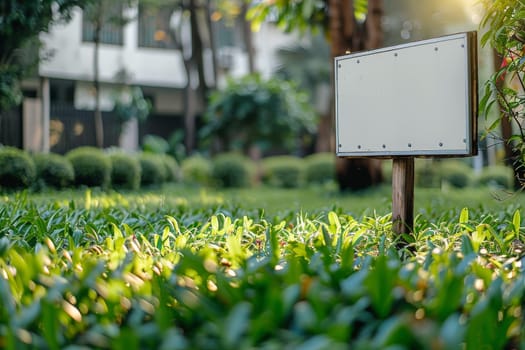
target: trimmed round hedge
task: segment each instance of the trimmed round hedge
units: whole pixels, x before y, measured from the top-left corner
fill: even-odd
[[[87,146],[83,146],[72,150],[66,154],[66,158],[70,161],[74,169],[75,175],[75,185],[79,186],[98,187],[105,188],[109,186],[111,179],[111,162],[108,156],[101,150],[97,148]]]
[[[139,188],[141,183],[141,166],[139,160],[134,156],[121,152],[109,154],[112,166],[111,175],[111,184],[113,188],[120,189],[127,189],[134,190]]]
[[[164,179],[168,182],[175,182],[179,181],[181,176],[180,172],[180,168],[175,158],[167,154],[161,154],[163,155],[159,155],[159,157],[163,164],[166,170],[166,179]]]
[[[58,189],[62,189],[72,185],[75,178],[75,174],[74,169],[70,161],[65,157],[61,155],[53,153],[36,153],[33,157],[36,167],[36,173],[39,186],[44,187],[52,187]]]
[[[465,188],[470,184],[472,176],[472,168],[464,162],[455,160],[445,160],[440,163],[439,167],[442,180],[443,180],[449,184],[453,187],[458,188]]]
[[[305,180],[308,183],[314,183],[321,184],[333,181],[335,180],[335,161],[336,159],[334,154],[327,152],[322,153],[318,153],[310,155],[304,158],[305,166],[304,170]]]
[[[141,186],[156,186],[161,184],[166,181],[167,177],[167,170],[165,165],[160,156],[152,153],[140,153],[139,160],[141,168]]]
[[[433,159],[416,159],[415,164],[415,185],[422,188],[433,188],[440,187],[441,183],[441,180],[438,167],[435,165],[436,161]]]
[[[304,178],[304,164],[301,158],[293,156],[274,156],[265,158],[262,162],[263,174],[263,180],[264,182],[273,186],[287,188],[294,188],[299,187],[302,185]]]
[[[181,164],[182,178],[185,183],[194,184],[208,185],[211,183],[212,173],[212,165],[210,160],[200,155],[195,154],[183,160]]]
[[[11,147],[0,147],[0,187],[8,189],[21,189],[30,187],[32,185],[36,175],[36,168],[33,160],[27,153],[19,149]]]
[[[513,186],[513,170],[509,167],[501,165],[496,165],[483,168],[482,172],[477,176],[476,181],[478,185],[491,187],[498,188],[511,189]]]
[[[237,153],[224,153],[215,157],[212,161],[212,175],[213,179],[218,186],[230,188],[233,187],[245,187],[250,185],[254,167],[252,162],[249,158]]]

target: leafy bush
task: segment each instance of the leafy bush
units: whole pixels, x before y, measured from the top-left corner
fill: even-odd
[[[336,180],[335,179],[335,155],[332,153],[316,153],[308,156],[304,158],[305,166],[305,181],[308,183],[324,183]]]
[[[465,163],[461,161],[453,160],[445,160],[439,163],[439,168],[442,180],[446,181],[447,183],[456,188],[462,188],[466,187],[470,184],[472,176],[472,168]]]
[[[70,161],[74,169],[75,177],[75,183],[77,186],[100,187],[105,188],[110,185],[111,177],[111,162],[109,158],[102,150],[92,147],[87,146],[74,149],[66,153],[66,158]]]
[[[182,161],[181,167],[182,171],[182,177],[184,182],[189,183],[200,184],[207,185],[211,183],[212,175],[212,165],[210,160],[200,155],[192,155]]]
[[[236,78],[229,80],[225,89],[216,91],[211,95],[206,114],[206,124],[201,131],[201,135],[206,139],[219,138],[228,150],[247,149],[254,145],[264,151],[273,148],[285,149],[290,150],[296,147],[299,134],[305,131],[312,133],[316,130],[316,115],[310,103],[308,95],[300,90],[290,82],[275,78],[265,80],[259,75],[248,75],[240,79]]]
[[[303,162],[300,158],[293,156],[274,156],[263,159],[262,163],[263,173],[263,181],[271,185],[279,187],[290,188],[298,187],[302,185],[304,176],[304,166]]]
[[[168,142],[160,136],[156,135],[149,134],[144,136],[142,144],[142,148],[144,152],[148,152],[158,154],[163,154],[167,153],[170,147]]]
[[[160,185],[166,181],[168,175],[167,173],[167,169],[162,159],[159,155],[155,154],[147,153],[142,153],[139,157],[140,164],[141,168],[141,186],[153,186]]]
[[[139,160],[134,156],[121,152],[117,152],[109,155],[112,167],[111,176],[111,183],[114,188],[129,189],[133,190],[140,188],[141,178],[141,166]]]
[[[484,168],[481,173],[476,179],[476,183],[479,185],[500,188],[511,189],[513,185],[513,173],[511,168],[504,166],[498,165],[496,166],[489,166]]]
[[[70,186],[74,182],[75,176],[73,167],[70,161],[65,157],[61,155],[53,153],[38,153],[33,156],[36,168],[37,179],[41,186],[48,186],[60,189]]]
[[[438,167],[435,165],[436,161],[429,159],[416,159],[415,166],[415,185],[421,187],[427,188],[432,187],[439,187],[441,181]]]
[[[497,68],[485,85],[484,94],[480,100],[479,107],[481,113],[487,118],[495,108],[497,112],[497,119],[486,129],[486,135],[495,135],[494,130],[501,128],[501,142],[506,144],[505,159],[512,165],[514,174],[513,181],[515,190],[523,186],[525,177],[525,127],[523,123],[524,114],[525,96],[522,89],[525,85],[525,28],[524,16],[525,10],[525,1],[499,0],[497,1],[481,1],[485,8],[485,12],[480,24],[483,28],[484,35],[480,38],[482,46],[488,47],[498,53],[494,57]]]
[[[164,154],[159,156],[166,170],[166,178],[165,180],[169,182],[176,182],[180,180],[181,176],[180,172],[180,168],[176,160],[171,156],[167,154]]]
[[[392,182],[392,178],[393,164],[392,160],[385,160],[381,162],[381,165],[383,177],[383,182],[389,184],[393,183]],[[417,165],[414,166],[417,167]]]
[[[8,189],[16,189],[27,188],[31,186],[35,178],[36,174],[35,164],[29,155],[22,150],[11,147],[0,147],[0,187]]]
[[[3,303],[0,312],[0,343],[7,349],[118,349],[125,345],[135,349],[388,349],[523,349],[525,281],[521,258],[512,239],[520,236],[520,212],[503,210],[496,214],[453,210],[446,220],[441,211],[428,220],[422,215],[410,253],[399,251],[398,242],[391,229],[391,215],[358,218],[336,211],[291,215],[287,220],[267,218],[260,212],[252,216],[236,204],[218,209],[158,207],[144,209],[142,204],[128,200],[129,208],[92,204],[90,210],[72,205],[60,205],[52,200],[40,205],[30,201],[27,196],[17,196],[15,200],[0,201],[2,211],[11,215],[0,215],[0,293]],[[104,194],[100,198],[115,199]]]
[[[244,187],[250,185],[253,172],[253,165],[250,159],[237,153],[225,153],[217,156],[212,160],[212,177],[216,184],[222,187]]]

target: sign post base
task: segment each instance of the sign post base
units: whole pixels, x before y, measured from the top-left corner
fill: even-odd
[[[392,231],[397,235],[412,233],[414,226],[414,157],[393,157],[392,182]]]

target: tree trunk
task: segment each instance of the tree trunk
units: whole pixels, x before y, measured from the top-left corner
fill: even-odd
[[[346,53],[377,48],[382,45],[383,35],[381,27],[381,20],[383,13],[383,5],[382,0],[368,0],[368,14],[363,26],[359,25],[354,14],[353,0],[328,0],[330,9],[329,16],[329,31],[331,42],[331,52],[332,58]],[[360,190],[381,183],[382,179],[381,160],[367,158],[359,159],[353,158],[349,159],[338,158],[336,164],[337,181],[341,190]],[[328,135],[333,135],[333,123],[334,117],[330,115],[329,120],[321,119],[319,138],[328,138]],[[331,147],[335,147],[332,141],[330,141]]]
[[[209,43],[212,59],[212,66],[213,86],[216,87],[218,83],[217,62],[217,51],[216,42],[214,36],[211,18],[211,12],[210,14],[211,6],[211,0],[206,1],[206,7],[205,12],[207,28],[209,39]]]
[[[94,125],[95,131],[95,138],[97,147],[103,148],[104,137],[102,116],[100,106],[100,92],[99,69],[99,55],[100,39],[102,27],[102,21],[103,9],[101,3],[97,5],[97,15],[95,20],[94,41],[94,62],[93,60],[94,79],[93,83],[95,98]]]
[[[198,7],[195,0],[190,0],[188,8],[190,19],[191,43],[191,55],[185,57],[184,62],[187,75],[187,85],[185,89],[185,142],[187,153],[190,154],[194,149],[196,145],[196,111],[197,103],[199,99],[199,95],[203,96],[206,89],[206,85],[204,73],[203,51],[202,42],[198,26]]]
[[[255,73],[255,61],[254,59],[255,55],[255,51],[253,45],[253,39],[252,32],[250,27],[250,23],[246,19],[246,14],[248,10],[248,4],[244,2],[241,6],[241,11],[240,18],[243,18],[242,25],[242,33],[248,60],[248,65],[249,73]]]

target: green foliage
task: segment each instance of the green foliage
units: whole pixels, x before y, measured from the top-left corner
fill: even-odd
[[[483,169],[481,173],[476,179],[477,184],[497,188],[510,189],[512,188],[513,178],[512,169],[506,166],[497,165],[495,166],[490,166]]]
[[[136,156],[131,155],[121,152],[110,153],[109,158],[111,162],[111,183],[112,187],[120,189],[127,189],[134,190],[140,188],[141,178],[141,165]]]
[[[250,185],[251,183],[254,165],[250,159],[238,153],[224,153],[217,156],[212,159],[212,178],[214,182],[221,187],[245,187]]]
[[[112,168],[111,170],[111,162],[108,156],[100,149],[86,146],[77,148],[70,151],[66,154],[67,159],[70,161],[74,169],[75,177],[75,184],[78,186],[99,187],[106,188],[110,185]]]
[[[82,201],[60,202],[49,198],[39,205],[26,194],[0,200],[0,295],[3,306],[0,310],[0,344],[7,349],[34,348],[99,348],[231,349],[235,347],[250,349],[319,348],[350,349],[433,349],[520,348],[524,346],[522,305],[525,295],[525,279],[516,241],[523,241],[520,210],[504,210],[494,213],[452,208],[448,219],[439,211],[419,218],[411,250],[399,251],[396,236],[391,232],[391,215],[354,217],[337,209],[312,213],[296,213],[285,219],[246,212],[241,206],[224,203],[220,206],[165,206],[165,201],[145,211],[143,202],[116,194],[92,194],[89,190]]]
[[[210,160],[202,156],[197,154],[198,155],[193,155],[183,160],[181,165],[183,182],[188,183],[207,185],[211,183],[212,173],[212,165]]]
[[[181,173],[180,168],[176,160],[171,156],[167,154],[161,154],[163,155],[159,155],[159,157],[164,165],[164,166],[166,170],[166,181],[171,182],[176,182],[180,180],[181,178]]]
[[[303,160],[305,164],[304,168],[305,176],[305,181],[308,183],[322,183],[331,182],[335,180],[335,157],[333,153],[330,153],[318,153],[307,156]]]
[[[156,135],[149,134],[144,136],[142,143],[142,147],[143,151],[156,154],[163,154],[167,153],[170,147],[168,143],[165,139],[160,136]]]
[[[27,188],[32,185],[36,175],[36,171],[34,162],[28,154],[22,150],[11,147],[0,147],[0,188],[7,189],[16,189]]]
[[[216,136],[228,150],[246,150],[255,145],[264,151],[274,147],[279,148],[292,149],[296,146],[300,133],[305,132],[313,133],[316,129],[315,116],[306,94],[297,90],[291,82],[283,81],[276,78],[265,80],[258,75],[249,75],[239,79],[230,79],[225,89],[217,91],[211,95],[206,116],[207,123],[202,130],[202,136],[209,140]]]
[[[125,101],[117,99],[114,106],[114,112],[122,123],[136,117],[137,121],[145,121],[147,118],[152,108],[151,103],[144,98],[142,91],[140,87],[132,87],[129,92],[129,100]]]
[[[525,129],[523,125],[525,98],[523,91],[525,84],[525,5],[524,1],[506,0],[484,0],[486,12],[480,26],[487,29],[481,40],[483,45],[490,44],[501,56],[502,61],[500,69],[495,72],[491,78],[485,85],[485,92],[480,102],[480,110],[487,117],[495,103],[499,108],[500,116],[486,130],[487,135],[493,133],[496,128],[503,123],[509,124],[512,135],[501,135],[507,139],[503,140],[512,147],[514,154],[509,161],[513,162],[514,171],[519,181],[524,182],[520,177],[525,173]]]
[[[47,186],[59,189],[65,188],[73,184],[75,177],[74,169],[70,161],[62,155],[51,153],[37,153],[32,157],[36,166],[36,177],[41,186]]]
[[[167,167],[162,159],[160,155],[149,153],[142,153],[139,157],[140,164],[141,170],[141,186],[157,186],[162,184],[168,178]]]
[[[304,1],[262,1],[253,3],[247,14],[247,19],[251,22],[252,30],[258,31],[263,22],[270,17],[277,25],[281,29],[287,32],[298,30],[303,33],[309,30],[327,30],[329,9],[329,1],[319,0],[308,0]],[[354,0],[353,3],[355,16],[362,19],[367,9],[367,0]]]
[[[263,178],[266,183],[274,186],[288,188],[300,187],[302,185],[304,178],[304,164],[301,158],[290,156],[274,156],[265,158],[262,163],[263,171]]]
[[[439,168],[442,181],[444,181],[452,186],[456,188],[462,188],[466,187],[470,184],[472,177],[472,168],[467,164],[461,161],[453,160],[444,160],[439,163]]]
[[[184,144],[184,132],[181,128],[172,133],[168,139],[169,148],[168,153],[176,159],[176,161],[181,162],[185,158],[186,154],[186,148]]]
[[[21,101],[20,80],[32,72],[31,68],[38,63],[40,56],[37,52],[31,51],[34,47],[38,47],[38,37],[40,33],[48,31],[51,25],[57,22],[70,19],[72,10],[78,6],[82,7],[90,1],[72,0],[29,0],[25,1],[3,1],[0,7],[0,17],[1,21],[0,30],[0,78],[0,111],[8,109]]]
[[[434,187],[438,187],[441,185],[441,181],[438,167],[434,160],[424,159],[417,159],[415,163],[415,182],[416,186],[426,188]]]

